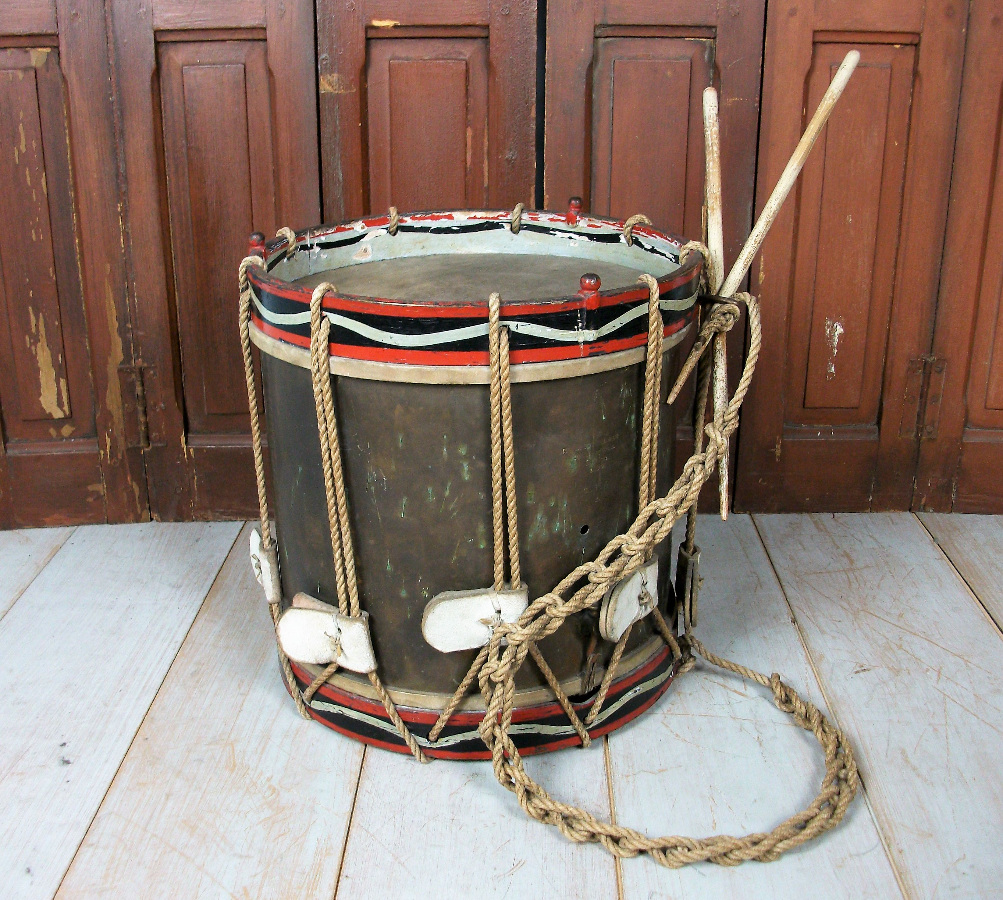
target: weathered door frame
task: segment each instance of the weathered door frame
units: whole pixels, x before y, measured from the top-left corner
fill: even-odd
[[[74,232],[69,245],[53,248],[69,257],[66,265],[79,285],[60,301],[70,303],[82,296],[85,323],[78,332],[61,336],[89,356],[89,385],[76,384],[75,390],[90,390],[94,421],[91,436],[60,432],[54,420],[52,439],[11,445],[0,438],[0,526],[143,520],[148,515],[143,453],[130,434],[133,401],[128,392],[128,377],[132,356],[119,204],[120,196],[104,4],[99,0],[23,0],[5,9],[0,25],[0,46],[31,52],[36,68],[51,65],[50,53],[58,54],[69,161],[68,183],[57,186],[71,197]],[[53,275],[59,295],[69,290],[61,274],[61,264],[56,262]],[[53,360],[61,360],[62,344],[51,352]]]
[[[1000,368],[1001,288],[1003,284],[1003,157],[999,137],[1003,107],[1003,56],[999,53],[1003,29],[1003,3],[997,0],[971,4],[948,220],[932,348],[924,361],[926,377],[920,421],[920,447],[913,508],[943,511],[1003,512],[1003,415],[988,406],[988,383],[993,371]]]
[[[426,0],[420,3],[398,0],[317,0],[318,81],[321,142],[325,149],[321,157],[324,219],[331,223],[386,210],[370,210],[368,175],[368,114],[365,92],[368,42],[386,39],[433,39],[472,38],[488,41],[488,118],[485,162],[487,206],[506,209],[518,202],[533,205],[536,154],[534,146],[537,0],[469,0],[461,3],[448,0]]]
[[[968,3],[940,0],[906,4],[886,2],[865,5],[805,4],[790,0],[771,0],[767,28],[757,205],[761,207],[803,129],[805,98],[790,86],[806,84],[816,42],[860,47],[867,59],[869,45],[916,46],[916,79],[923,89],[914,91],[909,129],[910,134],[889,329],[884,350],[879,413],[873,426],[789,427],[785,424],[791,292],[798,204],[794,195],[782,210],[752,270],[751,290],[762,299],[764,352],[744,410],[739,446],[736,508],[768,511],[909,509],[919,453],[920,393],[932,336],[947,212],[947,193],[954,149],[954,136]],[[931,190],[930,173],[944,173],[942,183]]]
[[[108,0],[125,185],[126,249],[130,263],[129,286],[136,357],[137,385],[146,410],[147,445],[145,450],[151,513],[157,518],[174,520],[251,514],[255,508],[249,434],[226,435],[217,444],[194,447],[188,439],[183,394],[183,348],[179,347],[174,266],[218,264],[233,268],[233,340],[236,347],[236,270],[239,259],[215,261],[208,246],[196,246],[194,259],[174,259],[167,194],[157,47],[171,41],[214,42],[264,39],[269,59],[271,108],[255,112],[271,118],[273,155],[283,164],[274,166],[276,220],[298,229],[318,222],[319,199],[314,51],[313,5],[272,0],[242,4],[192,4],[183,0],[156,0],[139,6],[129,0]],[[223,493],[237,498],[224,510],[216,509],[210,498]],[[228,484],[247,485],[244,492]]]

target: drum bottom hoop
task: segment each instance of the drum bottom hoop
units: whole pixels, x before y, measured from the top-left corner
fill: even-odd
[[[306,708],[314,719],[340,733],[380,748],[406,754],[411,752],[390,719],[382,703],[325,683],[312,697]],[[651,707],[669,686],[678,669],[667,646],[663,645],[652,657],[613,680],[601,711],[589,733],[593,740],[626,724]],[[397,705],[397,711],[427,755],[433,758],[470,760],[489,759],[490,754],[480,737],[477,727],[483,717],[483,712],[455,712],[434,743],[427,736],[440,715],[438,710]],[[583,743],[560,704],[555,701],[515,709],[510,734],[521,754],[528,755],[579,746]],[[293,661],[292,669],[301,693],[311,684],[313,676]],[[595,693],[572,703],[577,713],[584,721]]]

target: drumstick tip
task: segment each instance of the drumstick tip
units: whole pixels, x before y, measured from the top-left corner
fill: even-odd
[[[838,68],[830,89],[841,93],[858,64],[861,58],[859,50],[854,49],[847,52]]]

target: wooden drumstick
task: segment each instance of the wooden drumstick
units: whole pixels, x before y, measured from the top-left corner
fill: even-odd
[[[705,191],[707,214],[707,243],[710,255],[708,262],[708,283],[711,293],[717,293],[724,278],[724,257],[722,203],[720,146],[718,108],[718,99],[715,87],[707,87],[703,93],[703,108],[705,139],[706,173]]]
[[[738,289],[774,220],[795,182],[814,143],[825,124],[859,61],[860,55],[858,51],[852,50],[847,53],[765,206],[720,292],[724,296],[731,296]]]
[[[715,88],[709,87],[703,91],[703,104],[706,168],[705,187],[707,218],[707,243],[710,256],[708,263],[708,286],[712,294],[716,294],[720,288],[724,273],[724,259],[721,174],[718,100]],[[713,350],[713,398],[715,423],[719,429],[723,428],[723,414],[728,401],[726,342],[724,334],[719,334],[714,337]],[[725,446],[718,466],[720,515],[723,521],[727,519],[729,504],[729,447]]]

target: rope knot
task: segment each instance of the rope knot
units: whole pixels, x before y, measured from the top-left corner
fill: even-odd
[[[591,571],[588,576],[588,581],[593,585],[605,587],[611,584],[616,579],[612,572],[604,568],[604,569]]]
[[[781,679],[778,673],[772,673],[769,680],[769,685],[774,697],[775,705],[781,710],[787,713],[791,713],[795,711],[795,705],[793,702],[793,692]]]
[[[709,440],[709,447],[713,446],[719,457],[728,446],[728,438],[726,434],[726,428],[719,428],[715,422],[711,421],[705,425],[704,431]]]
[[[499,649],[503,647],[507,644],[512,644],[514,636],[521,631],[516,624],[507,623],[502,620],[500,613],[496,612],[492,622],[492,631],[491,646],[497,642]]]
[[[629,557],[643,557],[649,552],[650,548],[649,543],[642,539],[636,539],[626,535],[621,547],[623,553]]]

